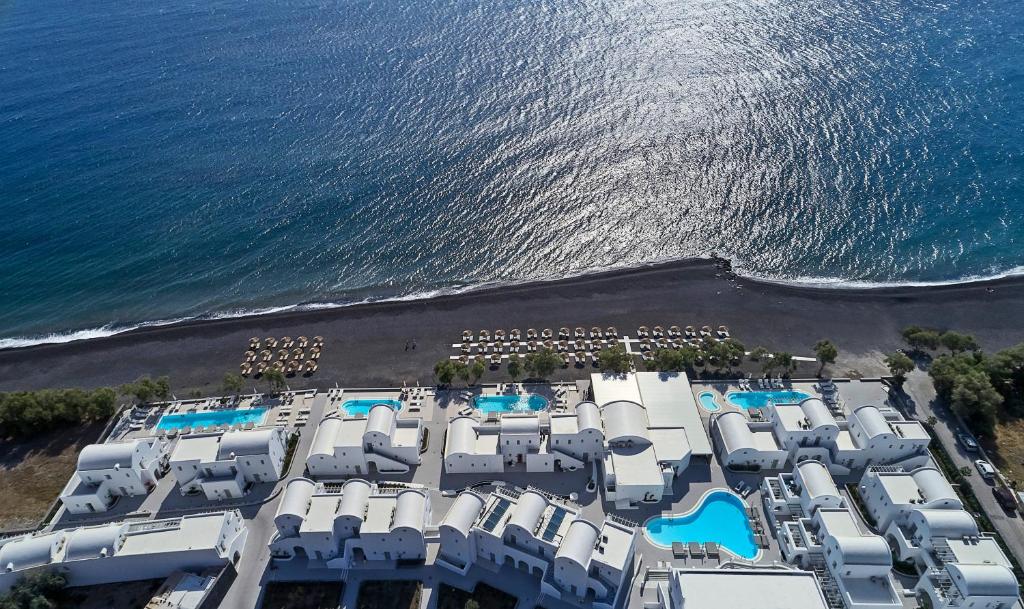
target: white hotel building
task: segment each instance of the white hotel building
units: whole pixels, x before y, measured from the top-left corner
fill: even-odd
[[[206,433],[183,436],[178,440],[170,459],[170,470],[176,478],[182,494],[201,491],[210,500],[234,499],[243,496],[253,484],[277,481],[282,476],[289,435],[285,429],[277,427],[268,429]]]
[[[873,465],[899,464],[909,468],[926,464],[930,458],[927,449],[931,438],[919,422],[903,420],[897,412],[892,410],[883,411],[872,405],[861,406],[853,411],[845,421],[837,421],[824,403],[819,398],[807,398],[796,404],[779,404],[764,408],[769,420],[762,422],[750,421],[743,412],[727,411],[712,418],[711,427],[722,464],[727,467],[776,471],[806,459],[814,459],[824,462],[834,475],[846,475]]]
[[[371,475],[377,473],[407,473],[411,467],[420,464],[420,448],[423,437],[423,424],[420,418],[399,418],[398,413],[388,404],[377,404],[372,407],[366,416],[345,417],[342,413],[333,413],[323,418],[317,428],[306,462],[308,472],[313,477],[327,479]]]
[[[119,497],[145,495],[155,488],[167,458],[167,444],[155,438],[147,438],[122,442],[87,445],[80,454],[75,472],[61,493],[60,499],[67,511],[74,514],[80,514],[107,511]]]
[[[463,575],[476,563],[510,567],[529,573],[538,578],[541,590],[545,595],[574,604],[586,604],[600,608],[614,608],[628,591],[628,583],[633,576],[636,539],[635,524],[607,517],[599,526],[582,517],[578,508],[532,489],[521,492],[503,487],[486,497],[468,490],[460,494],[439,525],[440,547],[435,563]]]
[[[271,554],[278,560],[289,560],[299,556],[323,562],[327,568],[345,569],[363,566],[382,568],[400,561],[423,561],[426,557],[425,531],[431,519],[430,494],[419,488],[382,486],[359,479],[351,479],[343,483],[333,484],[318,483],[305,478],[295,478],[288,483],[274,520],[278,532],[270,542]]]
[[[173,571],[199,571],[238,562],[248,536],[246,525],[238,510],[165,519],[117,523],[50,532],[41,532],[0,540],[0,593],[5,592],[23,576],[40,571],[58,572],[66,577],[70,586],[83,586],[168,577]]]

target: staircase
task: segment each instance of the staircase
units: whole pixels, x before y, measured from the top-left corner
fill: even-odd
[[[810,566],[820,582],[821,588],[830,609],[845,609],[845,604],[842,598],[842,595],[831,573],[827,567],[824,558],[820,555],[815,555],[810,558]]]

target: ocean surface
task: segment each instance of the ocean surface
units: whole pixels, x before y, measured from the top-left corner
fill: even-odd
[[[1024,271],[1024,11],[1019,0],[935,1],[913,0],[446,0],[199,0],[0,0],[0,347],[107,334],[142,323],[421,295],[718,253],[746,276],[843,286],[952,282]]]

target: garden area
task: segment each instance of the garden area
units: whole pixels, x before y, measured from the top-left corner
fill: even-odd
[[[340,607],[343,586],[342,582],[272,582],[267,586],[260,609],[336,609]]]
[[[360,586],[357,603],[357,609],[419,609],[422,590],[422,583],[418,581],[402,580],[375,581],[364,581]]]
[[[482,583],[478,583],[472,593],[442,583],[438,590],[437,609],[514,609],[517,603],[517,597]]]

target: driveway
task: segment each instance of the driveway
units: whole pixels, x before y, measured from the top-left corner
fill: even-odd
[[[908,376],[904,389],[909,398],[905,414],[926,422],[930,416],[936,417],[937,422],[934,429],[940,441],[958,467],[968,467],[971,473],[967,480],[985,511],[1019,563],[1024,564],[1024,524],[1018,516],[1009,514],[999,505],[992,494],[992,484],[983,479],[978,473],[974,465],[974,460],[983,457],[980,453],[968,453],[956,442],[955,435],[959,425],[949,408],[942,404],[934,389],[931,379],[925,371],[917,369]]]

